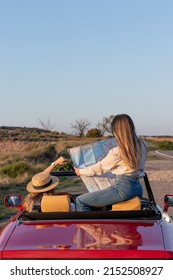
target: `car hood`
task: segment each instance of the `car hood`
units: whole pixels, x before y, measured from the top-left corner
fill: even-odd
[[[161,225],[156,222],[113,222],[88,222],[80,221],[82,222],[46,223],[31,223],[26,222],[15,226],[12,233],[7,242],[2,254],[4,259],[85,259],[148,259],[164,259],[165,253]]]

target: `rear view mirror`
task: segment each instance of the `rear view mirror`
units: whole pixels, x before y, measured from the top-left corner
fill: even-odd
[[[20,207],[21,205],[22,197],[20,195],[16,195],[16,194],[14,195],[6,195],[4,199],[4,203],[6,206],[15,207]]]
[[[173,194],[168,194],[170,195],[165,195],[164,200],[164,211],[167,211],[169,207],[173,207]]]

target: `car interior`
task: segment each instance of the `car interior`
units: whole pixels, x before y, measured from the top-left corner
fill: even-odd
[[[119,219],[148,220],[157,220],[161,219],[161,213],[157,207],[153,195],[149,181],[146,173],[145,172],[141,178],[141,183],[143,187],[143,195],[142,200],[138,197],[119,203],[113,205],[109,205],[105,207],[94,208],[89,212],[79,212],[74,210],[71,210],[71,206],[74,202],[75,197],[80,194],[73,194],[66,192],[60,192],[53,196],[44,195],[41,204],[41,212],[36,211],[34,212],[29,212],[25,211],[19,215],[18,220],[20,222],[25,221],[35,221],[44,220],[48,221],[57,220],[83,220],[103,219],[107,220],[112,219]],[[54,172],[53,175],[57,175],[59,177],[69,177],[72,186],[73,184],[72,180],[74,175],[72,172]]]

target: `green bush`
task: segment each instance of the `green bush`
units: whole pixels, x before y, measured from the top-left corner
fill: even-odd
[[[161,141],[157,143],[157,147],[158,149],[167,150],[173,150],[173,142],[169,141]]]
[[[89,137],[93,138],[92,137],[94,138],[101,137],[103,136],[100,130],[96,128],[93,128],[89,130],[88,131],[86,135],[86,137],[91,138]]]
[[[69,171],[74,170],[72,161],[69,161],[68,163],[64,165],[60,165],[56,167],[55,171]]]
[[[23,173],[30,172],[31,170],[31,169],[28,163],[24,162],[13,162],[15,163],[11,163],[4,166],[0,168],[0,174],[6,176],[13,178],[15,178],[19,176],[25,174]]]

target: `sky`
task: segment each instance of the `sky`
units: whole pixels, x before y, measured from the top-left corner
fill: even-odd
[[[54,126],[54,130],[61,132],[72,132],[71,124],[74,124],[76,120],[87,119],[91,124],[90,128],[95,127],[98,122],[111,115],[125,113],[131,116],[136,126],[137,134],[148,135],[173,135],[173,4],[173,0],[38,0],[0,0],[0,120],[0,126],[40,127],[40,120],[45,122],[50,121]]]

